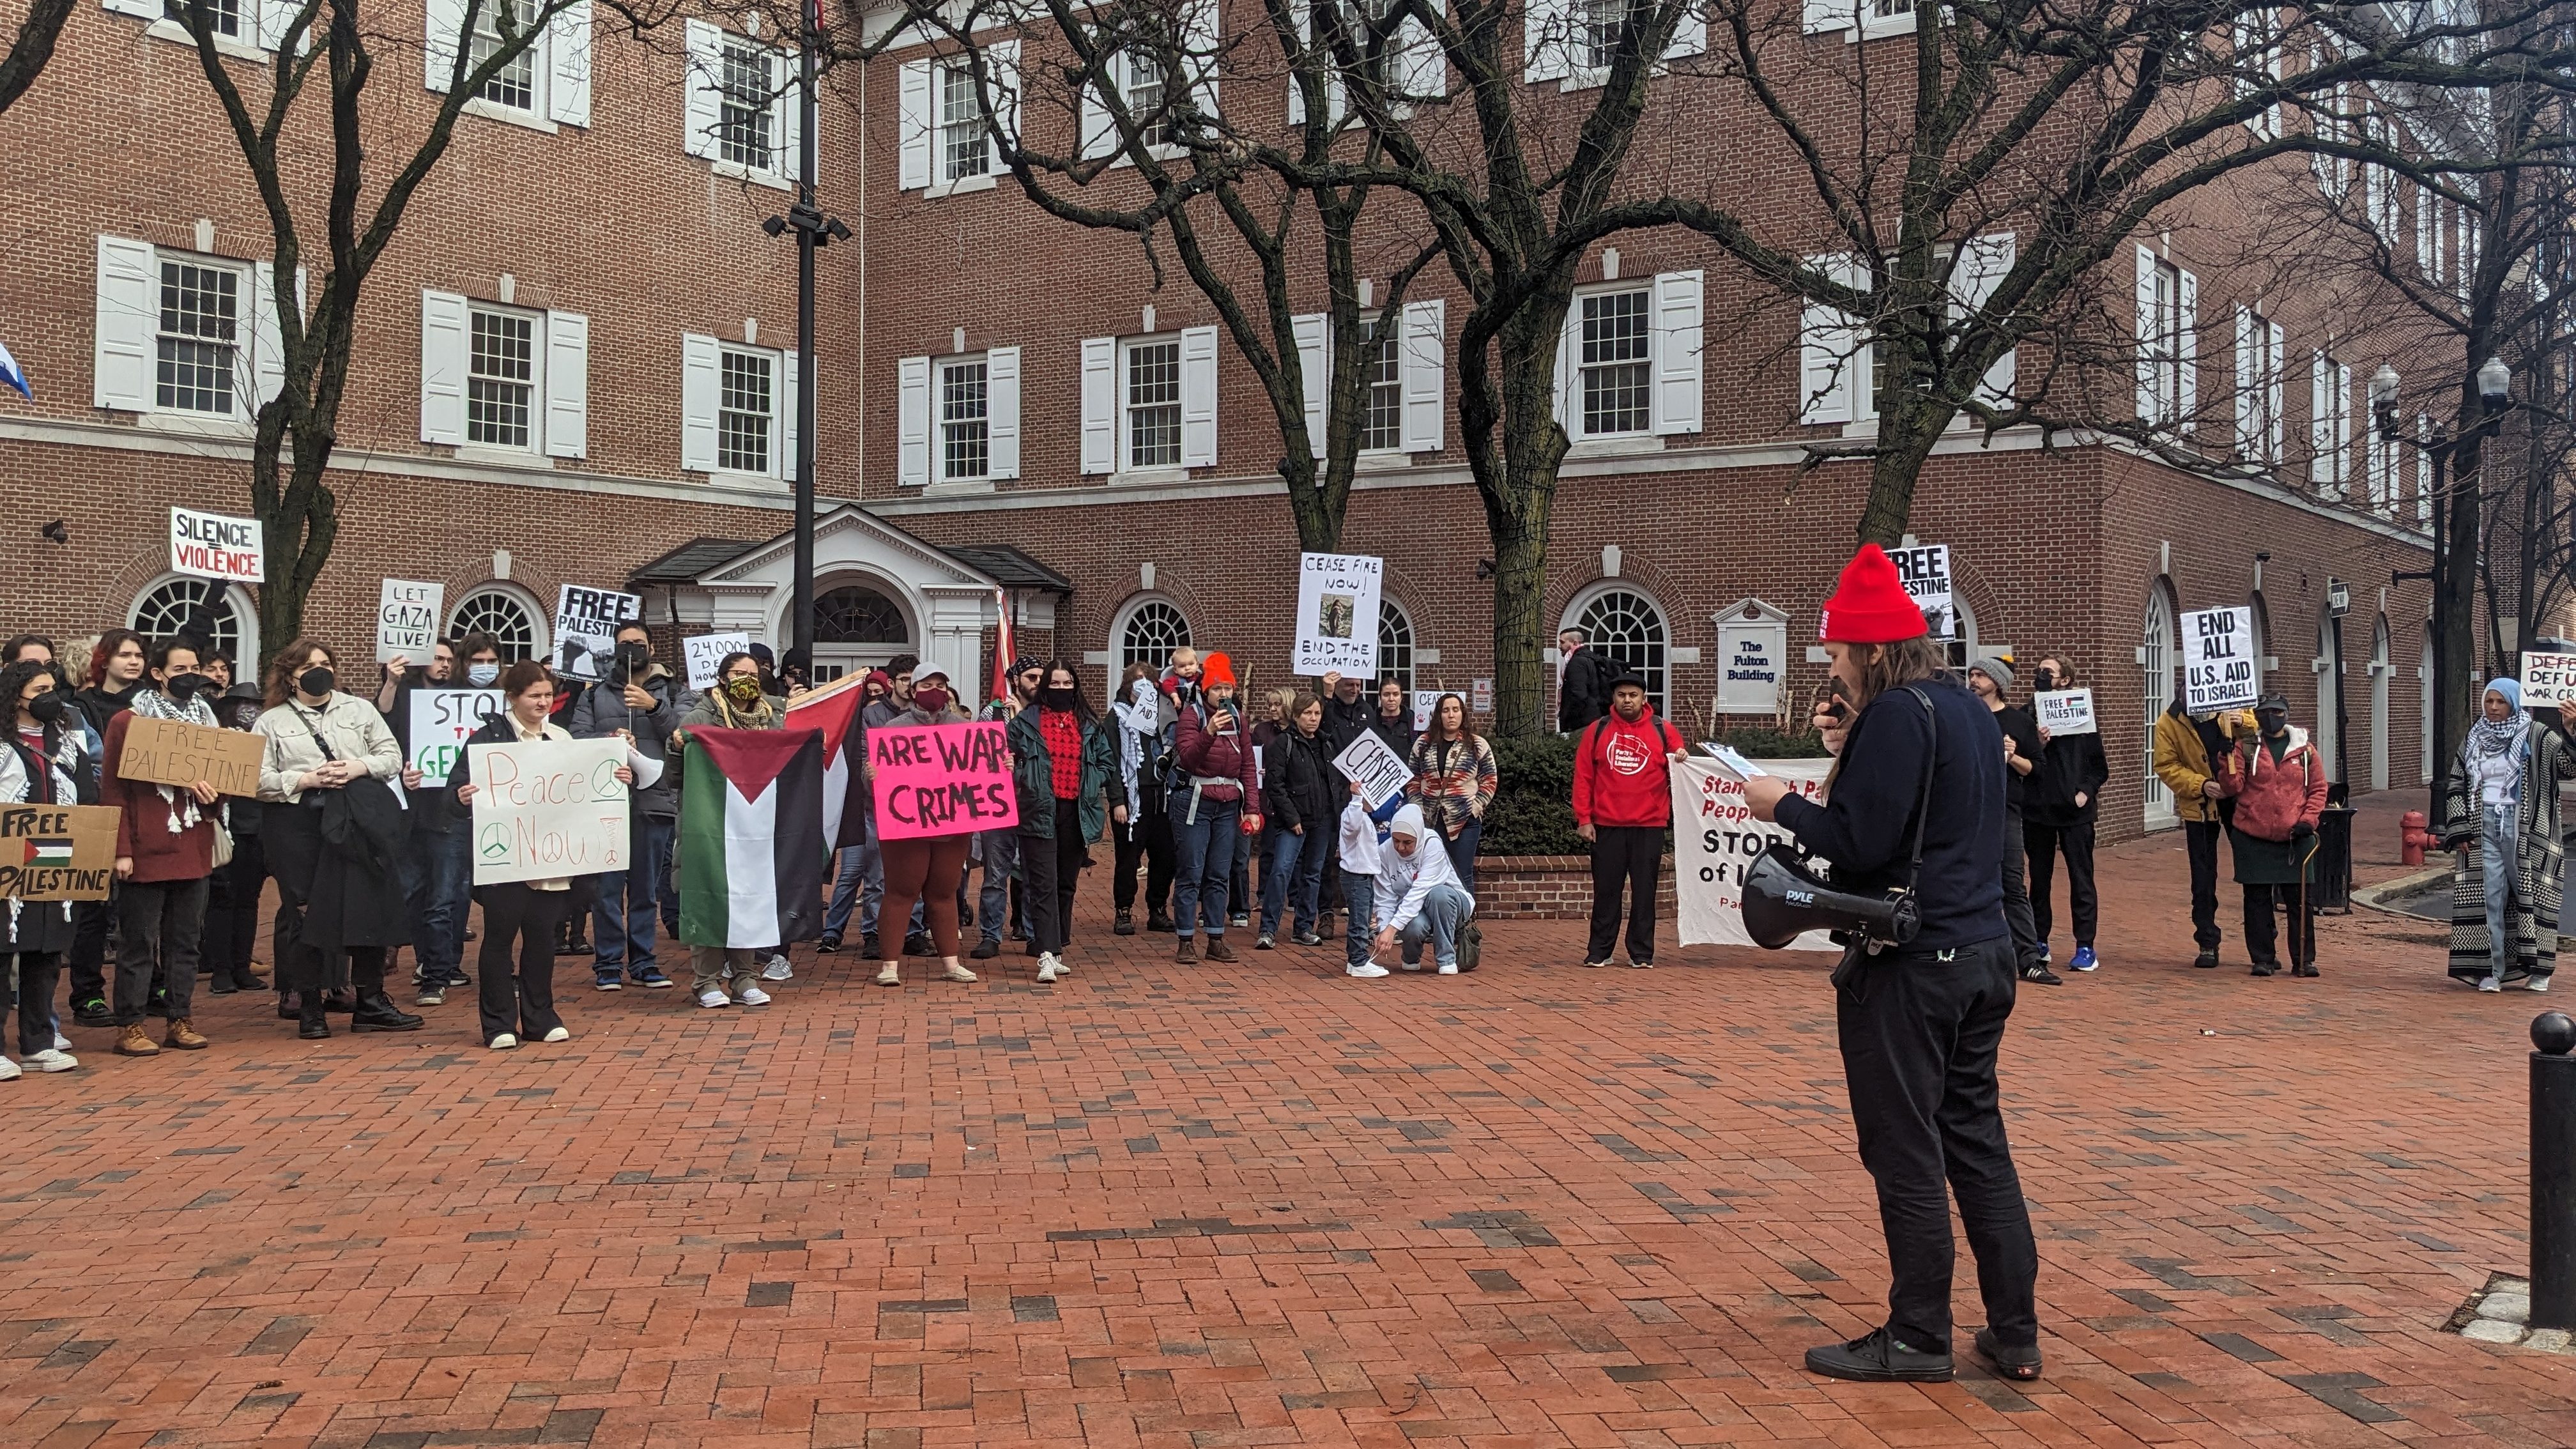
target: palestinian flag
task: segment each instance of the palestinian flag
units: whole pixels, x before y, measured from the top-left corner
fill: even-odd
[[[811,939],[820,934],[826,853],[822,846],[823,740],[817,729],[745,730],[692,725],[688,731],[679,822],[681,939],[688,944],[740,948],[764,947]]]
[[[71,867],[74,857],[74,842],[67,838],[31,838],[26,842],[24,864],[32,866],[48,866]]]
[[[822,732],[823,760],[821,837],[825,851],[862,845],[865,841],[868,788],[863,775],[863,729],[859,714],[864,694],[864,671],[856,671],[799,697],[788,705],[785,722],[789,728],[816,728]]]

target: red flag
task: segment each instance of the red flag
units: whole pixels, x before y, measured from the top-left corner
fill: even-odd
[[[1011,685],[1009,672],[1015,651],[1012,623],[1007,592],[997,589],[997,612],[998,622],[995,647],[987,696],[988,701],[1008,698]]]

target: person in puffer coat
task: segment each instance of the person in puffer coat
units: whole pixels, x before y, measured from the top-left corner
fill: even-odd
[[[2278,973],[2274,913],[2277,906],[2288,911],[2290,964],[2294,977],[2316,977],[2312,894],[2316,879],[2317,825],[2328,796],[2327,771],[2305,732],[2289,725],[2287,698],[2275,692],[2264,697],[2256,706],[2257,735],[2225,753],[2223,793],[2237,801],[2229,834],[2236,879],[2243,888],[2246,939],[2255,977]]]

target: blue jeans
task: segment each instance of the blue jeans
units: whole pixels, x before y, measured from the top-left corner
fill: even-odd
[[[1018,873],[1019,848],[1016,827],[982,832],[984,857],[976,918],[982,941],[998,945],[1004,937],[1009,916],[1008,884]]]
[[[1363,873],[1344,870],[1341,874],[1341,896],[1346,909],[1346,956],[1348,967],[1355,969],[1367,964],[1372,954],[1372,941],[1375,930],[1373,903],[1375,876]]]
[[[1467,894],[1473,896],[1476,879],[1476,864],[1481,834],[1481,820],[1471,818],[1462,828],[1456,838],[1445,840],[1444,844],[1454,870]]]
[[[1261,935],[1274,936],[1293,894],[1295,905],[1293,918],[1296,932],[1312,932],[1316,919],[1325,848],[1318,824],[1304,836],[1283,827],[1277,830],[1262,884]]]
[[[882,863],[872,829],[863,845],[841,848],[837,853],[837,870],[834,888],[823,923],[823,934],[837,939],[843,936],[853,910],[858,904],[863,884],[873,881],[876,895],[882,894]],[[875,913],[872,899],[867,918],[872,921]]]
[[[623,967],[631,974],[656,965],[655,917],[662,881],[668,870],[676,824],[673,818],[638,815],[631,818],[629,869],[600,874],[594,906],[594,970],[604,977]]]
[[[2513,937],[2510,906],[2518,885],[2518,822],[2515,802],[2500,804],[2481,804],[2480,830],[2485,912],[2490,944],[2490,974],[2499,979],[2519,962]]]
[[[459,975],[464,931],[471,906],[471,869],[470,832],[460,819],[441,829],[416,829],[404,873],[414,950],[416,983],[449,982]]]
[[[1193,823],[1187,793],[1173,795],[1171,818],[1178,862],[1174,891],[1174,918],[1178,939],[1188,941],[1203,921],[1210,937],[1221,937],[1226,929],[1228,898],[1241,812],[1240,802],[1199,801]]]
[[[1426,936],[1431,943],[1436,964],[1448,967],[1456,963],[1456,938],[1471,914],[1471,903],[1466,894],[1445,883],[1434,887],[1428,892],[1417,915],[1397,932],[1406,965],[1418,965]]]

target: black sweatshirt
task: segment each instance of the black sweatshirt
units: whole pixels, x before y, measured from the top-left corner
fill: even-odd
[[[2110,775],[2098,732],[2073,735],[2054,735],[2048,742],[2037,766],[2025,782],[2024,817],[2031,824],[2065,827],[2093,820],[2098,810],[2101,789]],[[2081,807],[2073,799],[2079,792],[2086,797]]]
[[[1922,926],[1911,950],[1946,950],[2007,936],[2001,892],[2005,801],[2000,727],[1984,703],[1945,676],[1916,686],[1931,700],[1938,723],[1938,746],[1916,895]],[[1806,849],[1832,863],[1836,888],[1870,893],[1904,886],[1932,722],[1912,692],[1893,688],[1872,701],[1852,724],[1825,806],[1792,795],[1780,802],[1777,819]]]
[[[2030,787],[2039,776],[2044,748],[2032,713],[2024,707],[2007,705],[2003,710],[1993,712],[2003,735],[2014,743],[2020,758],[2033,766],[2027,777],[2007,762],[2005,766],[2006,796],[2008,807],[2016,812],[2024,810]]]

